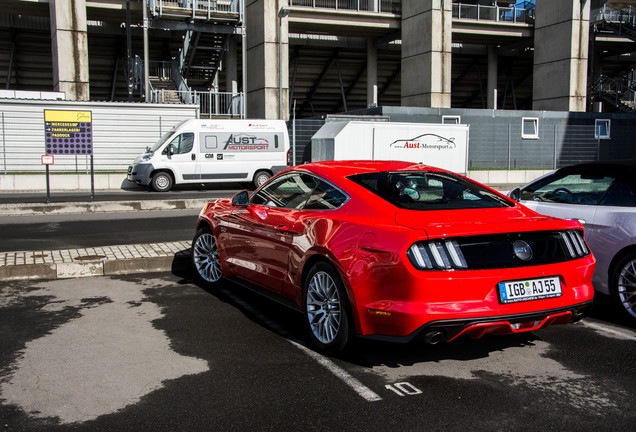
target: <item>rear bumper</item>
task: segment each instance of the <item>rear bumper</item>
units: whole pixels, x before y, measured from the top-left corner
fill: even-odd
[[[451,320],[441,320],[429,322],[410,334],[405,336],[367,335],[359,337],[366,339],[402,343],[409,343],[415,341],[422,341],[433,344],[452,341],[460,336],[464,335],[476,340],[487,334],[494,334],[499,335],[526,332],[546,328],[554,324],[565,324],[578,321],[587,315],[588,310],[594,302],[589,301],[580,304],[558,309],[505,316],[485,317]]]

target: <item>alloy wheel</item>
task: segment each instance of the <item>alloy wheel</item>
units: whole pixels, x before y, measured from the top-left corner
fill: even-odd
[[[316,339],[322,343],[327,344],[333,342],[338,335],[340,329],[341,309],[341,303],[339,293],[336,284],[329,274],[323,271],[320,271],[313,275],[307,290],[306,309],[311,330]]]
[[[212,283],[218,282],[222,276],[216,243],[214,235],[208,232],[204,232],[196,239],[193,248],[193,260],[197,271],[203,280]]]
[[[619,300],[625,309],[631,316],[636,318],[636,259],[627,262],[621,270],[618,280],[617,292]]]

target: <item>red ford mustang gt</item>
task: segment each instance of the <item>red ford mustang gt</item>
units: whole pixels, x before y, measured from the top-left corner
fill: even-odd
[[[200,213],[191,257],[198,276],[206,283],[215,285],[225,277],[273,297],[303,313],[310,340],[320,352],[341,351],[355,334],[364,337],[405,342],[421,337],[429,344],[452,340],[463,334],[476,338],[488,333],[501,334],[529,331],[580,319],[594,297],[591,282],[595,261],[584,240],[580,222],[542,216],[488,188],[459,175],[424,165],[391,161],[336,161],[314,163],[290,168],[269,180],[250,196],[244,190],[233,197],[208,204]]]

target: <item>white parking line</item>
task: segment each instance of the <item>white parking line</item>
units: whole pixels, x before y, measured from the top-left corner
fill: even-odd
[[[620,339],[636,341],[636,333],[631,332],[626,329],[619,329],[586,320],[581,322],[583,326],[587,327],[610,336],[616,337]]]
[[[292,340],[288,341],[295,346],[328,370],[359,394],[361,397],[370,402],[379,401],[383,399],[380,396],[367,387],[340,367],[327,358],[304,346],[299,343]]]
[[[321,365],[359,394],[361,397],[370,402],[382,400],[380,396],[367,387],[340,367],[327,358],[308,348],[293,339],[286,330],[282,328],[276,323],[255,309],[250,305],[235,295],[229,290],[225,289],[221,289],[225,295],[230,298],[242,308],[259,319],[264,324],[274,331],[286,337],[291,344],[295,346]]]

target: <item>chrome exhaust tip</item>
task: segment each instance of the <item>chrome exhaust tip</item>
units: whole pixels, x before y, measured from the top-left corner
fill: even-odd
[[[441,342],[445,339],[445,334],[443,331],[435,330],[429,330],[424,336],[424,342],[431,345],[435,345]]]

